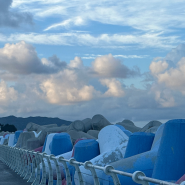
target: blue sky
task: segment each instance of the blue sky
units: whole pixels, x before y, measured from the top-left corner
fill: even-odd
[[[185,36],[184,32],[185,4],[183,0],[167,1],[152,0],[148,2],[140,0],[128,1],[118,1],[106,0],[100,1],[68,0],[0,0],[0,116],[6,116],[12,114],[16,116],[43,116],[58,117],[69,120],[84,119],[98,113],[102,114],[110,121],[114,123],[126,119],[130,119],[140,126],[151,120],[159,120],[163,121],[175,118],[184,118],[185,88],[184,62],[185,52]]]

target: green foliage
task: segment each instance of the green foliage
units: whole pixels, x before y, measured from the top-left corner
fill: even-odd
[[[0,132],[5,131],[13,132],[17,131],[17,129],[14,125],[10,125],[8,124],[4,125],[0,124],[1,130]]]

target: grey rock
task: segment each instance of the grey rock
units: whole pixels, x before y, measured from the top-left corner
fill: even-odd
[[[152,127],[149,129],[144,132],[151,133],[156,133],[156,132],[159,127],[157,126],[153,126],[155,127]]]
[[[47,135],[47,129],[50,129],[44,126],[41,126],[34,123],[28,123],[26,127],[27,132],[21,133],[19,137],[18,141],[16,145],[16,147],[22,147],[26,149],[27,149],[27,144],[26,144],[29,139],[33,139],[37,138],[39,142],[39,147],[44,145],[44,142]],[[36,133],[36,136],[38,133],[38,135],[36,138],[34,133],[33,131],[37,132]],[[55,124],[52,125],[55,126]],[[49,128],[51,126],[50,124]]]
[[[5,139],[3,145],[8,145],[8,139]]]
[[[62,126],[58,127],[54,127],[46,129],[45,130],[49,133],[53,133],[62,132],[66,132],[68,130],[68,126]]]
[[[85,128],[85,132],[87,132],[92,129],[92,120],[89,118],[87,118],[81,121],[84,123]]]
[[[27,141],[28,139],[35,138],[35,136],[33,132],[24,132],[22,133],[21,133],[17,142],[16,147],[21,148],[27,149]]]
[[[47,132],[44,130],[42,130],[42,131],[38,137],[36,138],[39,140],[40,144],[40,146],[43,146],[45,141],[46,135],[47,137]]]
[[[68,131],[73,130],[80,131],[84,132],[85,131],[85,127],[83,122],[79,120],[77,120],[73,122],[69,125]]]
[[[90,130],[86,133],[98,139],[98,135],[100,131],[96,130]]]
[[[140,131],[140,132],[144,132],[148,130],[153,127],[160,127],[158,126],[162,125],[162,123],[158,121],[154,120],[152,121],[151,121],[143,127]]]
[[[31,122],[27,124],[26,129],[28,131],[37,131],[35,132],[40,131],[42,130],[42,129],[40,125],[39,125]]]
[[[42,125],[42,127],[50,128],[57,127],[57,124],[51,124],[47,125]],[[66,126],[66,125],[65,124],[65,126]]]
[[[16,144],[17,149],[18,148],[21,148],[22,147],[23,137],[23,133],[21,133]]]
[[[92,124],[93,130],[100,130],[106,126],[107,126],[112,124],[103,116],[99,114],[95,115],[94,115],[92,119]]]
[[[127,125],[131,125],[135,126],[133,122],[130,120],[126,119],[121,122]]]
[[[95,139],[96,141],[96,138],[86,133],[81,131],[71,130],[67,132],[70,136],[73,143],[74,144],[77,139],[85,138],[86,139]]]
[[[121,122],[115,124],[118,124],[122,126],[127,130],[128,130],[133,133],[136,132],[140,131],[141,128],[136,126],[135,126],[133,122],[129,120],[124,120]]]
[[[29,150],[33,150],[41,146],[40,142],[38,138],[32,138],[27,140],[27,144],[26,148]]]

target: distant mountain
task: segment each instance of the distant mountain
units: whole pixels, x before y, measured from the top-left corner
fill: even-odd
[[[56,125],[60,126],[63,124],[68,125],[72,122],[70,121],[68,121],[57,118],[39,117],[41,116],[35,117],[31,117],[25,118],[12,116],[9,116],[5,117],[1,117],[0,120],[0,124],[5,124],[14,125],[17,129],[18,130],[23,130],[29,122],[31,122],[41,125],[54,124],[58,124]]]

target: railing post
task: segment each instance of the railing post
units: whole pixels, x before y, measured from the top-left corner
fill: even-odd
[[[35,159],[32,151],[29,151],[30,157],[31,155],[32,163],[32,171],[30,176],[27,182],[34,182],[35,176],[35,171],[36,167],[35,163]]]
[[[137,183],[140,184],[145,185],[149,185],[149,182],[145,181],[140,179],[139,177],[146,177],[146,176],[143,172],[139,171],[135,171],[132,176],[132,180]]]
[[[11,169],[14,170],[15,170],[16,166],[17,154],[17,150],[18,149],[14,148],[13,153],[13,159]]]
[[[45,153],[40,153],[41,158],[42,162],[41,160],[42,164],[42,177],[40,185],[46,185],[46,168],[44,158],[45,155],[48,155]]]
[[[27,157],[26,153],[27,151],[26,150],[22,150],[23,155],[22,153],[24,161],[23,164],[22,171],[19,173],[21,173],[20,177],[24,177],[26,173],[27,169]]]
[[[44,156],[44,157],[47,161],[49,169],[49,178],[48,185],[53,185],[53,172],[50,160],[48,156]]]
[[[97,176],[97,174],[91,162],[90,161],[86,161],[84,164],[85,169],[87,169],[91,171],[94,181],[94,184],[96,185],[100,185],[99,180]],[[90,167],[90,165],[91,165],[91,166]]]
[[[7,157],[6,164],[8,167],[9,163],[9,158],[10,152],[10,148],[9,146],[7,152]]]
[[[17,147],[16,152],[16,164],[15,162],[16,167],[14,168],[15,172],[18,172],[19,169],[20,157],[19,149]]]
[[[115,169],[111,166],[109,165],[106,166],[105,166],[104,170],[105,174],[110,175],[112,178],[115,185],[121,185],[121,184],[117,175],[118,174],[116,174],[113,172],[110,171]]]
[[[50,155],[50,159],[54,161],[56,167],[57,177],[57,185],[61,185],[62,183],[60,170],[58,162],[54,155]]]
[[[23,150],[19,149],[17,150],[19,150],[20,158],[19,168],[17,174],[19,174],[20,175],[24,166],[24,161]]]
[[[73,158],[72,158],[69,160],[69,164],[75,167],[79,180],[79,183],[80,185],[84,185],[83,180],[83,178],[78,164],[73,163],[77,161]]]
[[[29,152],[31,151],[27,151],[26,153],[27,157],[26,163],[27,167],[27,171],[23,179],[27,179],[25,180],[29,179],[29,178],[31,174],[31,158]]]
[[[58,158],[58,161],[62,163],[64,167],[66,175],[66,177],[67,185],[72,185],[70,173],[69,169],[66,162],[62,156]]]
[[[34,185],[39,185],[40,179],[40,157],[38,153],[39,152],[34,152],[35,156],[36,165],[37,171],[36,177],[33,183],[31,184]]]
[[[13,153],[13,148],[11,146],[9,154],[9,161],[8,166],[10,167],[12,163]]]
[[[9,166],[10,160],[10,147],[8,147],[7,158],[6,165]]]
[[[11,159],[11,163],[9,167],[10,167],[12,170],[14,165],[15,159],[15,148],[13,148],[12,151]]]

